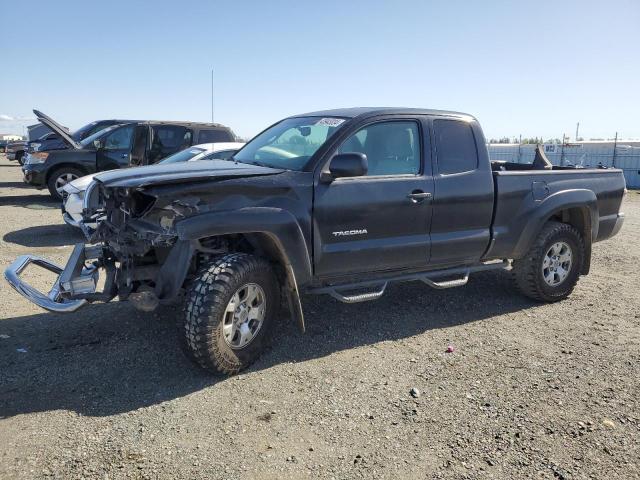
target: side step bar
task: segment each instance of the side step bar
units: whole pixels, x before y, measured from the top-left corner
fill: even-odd
[[[470,273],[468,268],[464,273],[462,277],[458,279],[454,279],[446,281],[437,282],[427,277],[420,278],[420,280],[433,288],[438,289],[444,289],[457,287],[467,285]]]
[[[388,284],[387,281],[381,285],[377,291],[366,293],[357,294],[349,295],[345,295],[341,293],[336,289],[329,290],[327,293],[334,298],[341,302],[350,304],[354,303],[358,303],[368,301],[375,300],[383,296],[384,293]]]
[[[466,267],[461,267],[400,275],[382,279],[328,286],[310,289],[309,294],[327,294],[344,303],[356,303],[379,299],[384,294],[389,282],[421,281],[435,289],[445,289],[467,285],[471,273],[482,271],[502,269],[508,269],[512,266],[510,260],[502,260]],[[373,288],[372,292],[348,294],[344,292],[348,291],[361,290],[367,288]],[[456,277],[460,278],[438,281],[439,278]]]

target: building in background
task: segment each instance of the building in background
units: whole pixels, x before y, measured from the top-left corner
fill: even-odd
[[[23,139],[23,137],[19,135],[11,134],[0,134],[0,140],[7,141],[18,141]]]

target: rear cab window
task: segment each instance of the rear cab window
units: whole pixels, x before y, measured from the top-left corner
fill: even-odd
[[[478,169],[478,154],[474,135],[471,126],[464,121],[438,119],[433,121],[438,172],[443,175],[447,175],[472,171]]]

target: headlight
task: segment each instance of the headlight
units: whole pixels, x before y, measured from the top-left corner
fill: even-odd
[[[34,151],[38,151],[41,145],[41,143],[33,143],[32,142],[31,147],[33,150]]]
[[[49,155],[49,153],[45,152],[36,152],[29,154],[26,163],[31,164],[40,164],[45,163],[45,162]]]

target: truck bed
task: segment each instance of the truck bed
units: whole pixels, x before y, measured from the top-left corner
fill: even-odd
[[[595,223],[591,229],[593,242],[603,240],[614,235],[621,224],[619,220],[623,215],[619,213],[625,190],[625,180],[621,169],[579,169],[568,167],[553,167],[553,169],[532,169],[531,164],[509,164],[505,162],[492,162],[494,189],[494,218],[492,230],[492,243],[484,257],[488,259],[514,257],[524,254],[521,248],[524,236],[521,234],[531,228],[531,219],[535,217],[542,223],[555,214],[554,206],[556,198],[563,197],[563,214],[581,215],[587,205],[592,215],[584,217],[584,223]],[[567,195],[576,200],[567,205]]]

